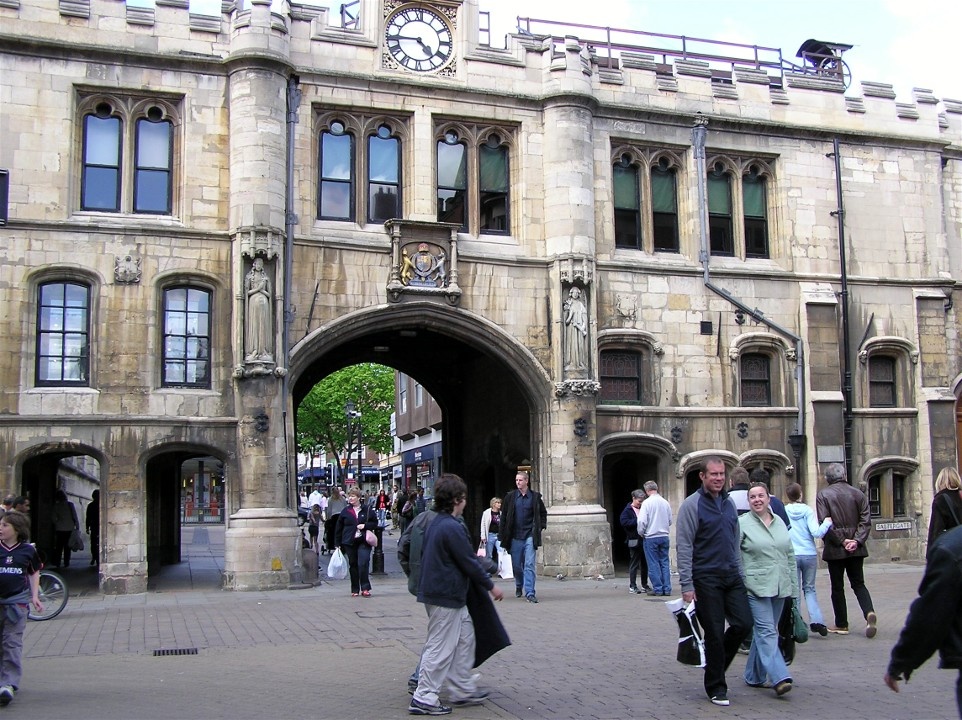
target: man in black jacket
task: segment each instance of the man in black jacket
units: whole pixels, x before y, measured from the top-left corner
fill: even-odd
[[[503,500],[501,526],[499,538],[505,551],[510,553],[516,587],[516,597],[525,596],[529,603],[538,603],[535,591],[536,565],[536,552],[541,543],[542,531],[546,528],[547,514],[541,494],[529,489],[529,476],[527,471],[519,470],[516,475],[516,490],[507,493]]]
[[[893,691],[899,692],[899,681],[904,678],[907,682],[913,670],[921,666],[938,648],[940,655],[940,667],[946,669],[959,669],[959,677],[956,684],[956,697],[959,714],[962,719],[962,526],[943,533],[933,546],[919,590],[919,596],[912,604],[904,627],[897,643],[891,652],[890,662],[884,680]]]

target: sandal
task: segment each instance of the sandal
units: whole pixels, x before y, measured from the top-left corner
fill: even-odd
[[[359,593],[355,593],[357,592],[351,594],[352,597],[358,597],[359,595]]]
[[[366,598],[372,597],[371,596],[371,591],[367,590],[362,590],[361,595]]]

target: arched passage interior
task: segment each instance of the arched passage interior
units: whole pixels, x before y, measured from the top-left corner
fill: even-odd
[[[514,475],[519,464],[535,461],[541,451],[539,440],[549,384],[545,373],[526,349],[488,322],[464,311],[430,303],[416,303],[381,307],[355,313],[317,331],[293,348],[291,367],[293,408],[322,378],[346,366],[369,361],[389,366],[416,379],[435,399],[442,411],[443,471],[456,473],[465,479],[469,492],[465,518],[472,533],[477,539],[480,516],[494,494],[500,496],[514,488]]]

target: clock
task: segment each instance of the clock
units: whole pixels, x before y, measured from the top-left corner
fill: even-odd
[[[393,13],[386,22],[385,38],[387,51],[400,66],[415,72],[428,72],[437,70],[449,62],[452,56],[453,48],[453,35],[450,25],[442,16],[432,9],[421,6],[406,6]]]

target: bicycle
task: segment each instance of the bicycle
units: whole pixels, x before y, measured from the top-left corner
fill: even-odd
[[[47,569],[40,569],[39,574],[39,589],[38,594],[43,606],[43,612],[37,613],[33,608],[32,603],[29,607],[28,618],[35,621],[43,621],[52,619],[61,613],[66,606],[69,599],[69,590],[64,578],[57,573]]]

